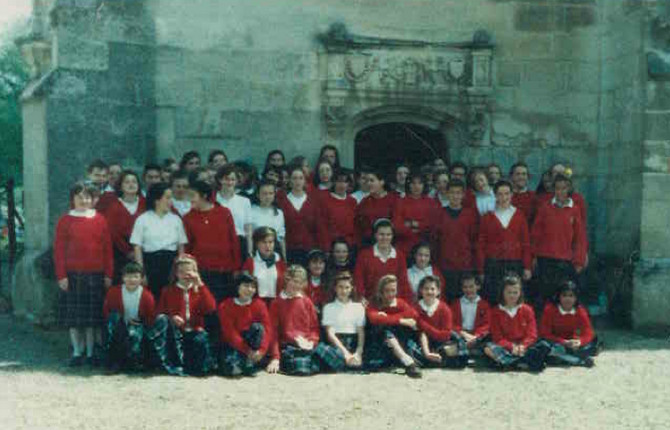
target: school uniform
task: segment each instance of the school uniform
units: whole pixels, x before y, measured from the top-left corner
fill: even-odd
[[[365,327],[365,309],[361,303],[351,301],[344,303],[336,299],[323,307],[322,318],[322,325],[324,329],[331,328],[337,338],[350,353],[355,353],[358,347],[358,330]],[[339,348],[330,343],[325,346],[331,351],[331,355],[337,358],[329,362],[330,369],[334,371],[341,371],[346,370],[347,366],[345,357]]]
[[[466,188],[464,192],[464,196],[463,200],[462,205],[465,208],[469,208],[477,210],[476,197],[475,192],[470,188]]]
[[[414,247],[419,243],[429,241],[431,228],[439,214],[439,209],[434,199],[427,196],[423,196],[416,198],[407,196],[399,199],[393,212],[393,218],[392,220],[395,232],[395,246],[405,255],[409,255]],[[408,221],[415,221],[418,225],[415,232],[413,227],[409,227],[404,224]]]
[[[233,272],[238,271],[241,265],[241,258],[233,218],[229,210],[215,203],[210,210],[204,211],[193,209],[183,217],[183,222],[188,241],[186,251],[195,257],[204,283],[209,287],[217,302],[234,295],[232,290]]]
[[[535,217],[537,206],[537,199],[534,191],[528,190],[526,189],[521,191],[513,193],[511,202],[514,207],[522,211],[526,217],[527,222],[529,226],[532,226]]]
[[[360,246],[368,246],[372,244],[373,229],[372,228],[375,221],[381,218],[393,219],[393,213],[398,200],[398,195],[388,191],[384,197],[375,197],[370,195],[362,200],[356,208],[354,219],[356,243]]]
[[[465,331],[477,337],[478,342],[482,341],[488,337],[490,332],[490,320],[489,322],[490,307],[489,303],[478,295],[474,300],[470,300],[464,296],[452,302],[450,308],[452,312],[453,322],[453,329],[458,333]]]
[[[286,258],[290,263],[295,264],[305,265],[307,252],[312,249],[318,247],[319,243],[319,230],[320,226],[319,214],[320,210],[316,197],[306,193],[299,197],[295,196],[292,192],[281,198],[277,197],[277,203],[284,215],[286,234],[286,246],[287,254]]]
[[[475,202],[477,210],[480,216],[482,216],[487,213],[495,210],[496,204],[495,200],[495,196],[492,190],[489,190],[485,192],[475,192]]]
[[[408,284],[407,275],[407,270],[405,256],[393,247],[388,257],[383,257],[376,244],[373,247],[362,250],[359,254],[357,258],[354,274],[354,282],[359,295],[369,301],[373,299],[376,293],[379,279],[383,276],[388,274],[392,274],[396,276],[398,280],[398,296],[410,302],[413,302],[413,294]]]
[[[81,328],[99,326],[103,325],[102,308],[105,293],[104,278],[113,278],[113,254],[111,238],[105,218],[94,210],[78,211],[73,210],[60,218],[57,224],[54,240],[54,260],[56,280],[68,279],[68,290],[59,294],[59,320],[64,326]]]
[[[181,218],[170,212],[160,216],[154,210],[149,210],[138,217],[134,225],[130,239],[130,244],[142,247],[145,273],[152,293],[156,298],[160,296],[161,289],[169,284],[169,276],[173,268],[173,262],[177,254],[179,245],[185,245],[188,241]]]
[[[396,364],[396,359],[388,345],[386,345],[386,340],[394,338],[398,340],[399,343],[406,351],[408,347],[407,343],[413,334],[411,329],[404,326],[400,325],[400,320],[410,318],[417,319],[418,315],[414,308],[401,298],[396,298],[393,303],[387,306],[378,306],[371,302],[366,309],[366,316],[368,323],[366,327],[366,346],[364,353],[363,361],[365,367],[372,370],[376,370],[392,366]]]
[[[228,376],[251,375],[260,369],[260,365],[250,361],[246,358],[251,352],[256,351],[265,356],[268,350],[271,339],[270,329],[271,323],[268,311],[264,301],[258,298],[254,298],[249,302],[242,302],[237,298],[228,298],[219,305],[218,314],[220,325],[221,340],[223,347],[221,351],[219,368],[224,375]]]
[[[310,299],[302,294],[289,298],[283,291],[279,296],[270,306],[270,317],[273,335],[270,347],[270,352],[272,359],[279,359],[281,372],[291,375],[310,375],[319,372],[326,357],[330,352],[319,342],[320,328],[315,308]],[[304,350],[298,347],[295,339],[300,336],[312,342],[314,346],[312,350]]]
[[[369,192],[364,192],[361,190],[357,190],[352,193],[351,192],[351,197],[356,201],[357,205],[365,198],[369,196]]]
[[[243,259],[247,257],[251,251],[247,249],[247,244],[245,226],[251,223],[251,204],[249,198],[236,194],[235,194],[230,198],[226,198],[220,193],[216,193],[216,202],[222,206],[230,210],[234,221],[236,233],[239,239],[241,255]]]
[[[124,201],[113,193],[113,198],[105,205],[105,209],[101,212],[107,221],[113,245],[114,257],[114,282],[121,283],[121,273],[126,264],[134,260],[133,253],[133,248],[129,241],[136,220],[146,209],[146,203],[144,197],[139,196],[135,202],[129,203]]]
[[[495,364],[503,368],[512,368],[520,364],[534,371],[540,371],[544,368],[546,356],[549,352],[548,346],[544,343],[537,343],[538,339],[535,316],[532,308],[525,304],[520,304],[511,309],[498,305],[491,308],[490,318],[491,341],[486,346],[493,352]],[[513,344],[523,345],[527,350],[523,357],[512,355]]]
[[[318,313],[326,303],[330,300],[326,283],[325,276],[319,278],[315,278],[308,275],[308,282],[304,294],[311,299]]]
[[[418,334],[412,337],[409,341],[409,354],[424,367],[438,367],[461,368],[466,367],[468,360],[468,354],[466,345],[464,340],[453,331],[453,317],[450,309],[443,301],[437,300],[431,305],[426,304],[425,300],[421,300],[414,306],[418,316],[417,323],[419,333],[424,333],[428,339],[430,351],[437,352],[441,355],[441,362],[438,364],[426,358],[422,350]],[[457,356],[453,357],[446,356],[443,351],[443,348],[448,345],[455,345],[458,352]]]
[[[157,315],[154,325],[149,334],[149,339],[163,369],[171,373],[176,372],[181,369],[190,374],[201,375],[205,374],[213,367],[208,334],[205,328],[206,317],[216,311],[216,301],[206,285],[188,288],[178,283],[166,287],[161,295],[156,311]],[[176,315],[184,319],[184,326],[177,327],[171,318]]]
[[[253,258],[247,258],[241,269],[256,277],[258,282],[258,296],[268,302],[277,297],[279,293],[283,290],[284,280],[284,276],[286,269],[286,264],[277,253],[274,253],[274,257],[268,260],[264,260],[258,251]]]
[[[106,364],[111,367],[138,369],[144,362],[143,340],[145,332],[153,325],[155,306],[154,298],[148,290],[141,286],[131,292],[122,285],[109,288],[107,292],[103,307],[103,316],[107,323],[107,335],[105,344]]]
[[[478,272],[483,272],[485,277],[484,286],[484,295],[491,304],[498,304],[498,293],[502,285],[502,281],[507,272],[516,272],[521,278],[524,269],[531,270],[530,238],[526,221],[524,214],[513,207],[503,210],[497,209],[484,215],[480,221],[477,246],[476,251]]]
[[[540,337],[549,343],[551,350],[547,358],[549,363],[554,364],[580,365],[590,367],[593,363],[590,357],[597,353],[597,338],[593,330],[587,310],[581,305],[566,312],[559,304],[548,303],[544,309],[540,326]],[[565,341],[579,338],[581,346],[576,349],[566,348]]]
[[[320,200],[320,217],[318,221],[320,230],[320,248],[324,250],[328,250],[335,239],[342,238],[347,242],[351,250],[356,244],[356,238],[354,224],[354,220],[356,209],[356,202],[354,198],[348,195],[343,197],[330,193]]]
[[[270,207],[266,208],[255,205],[252,205],[251,212],[250,222],[254,231],[260,227],[270,227],[274,229],[277,235],[277,241],[281,243],[285,241],[286,232],[285,227],[285,218],[282,210],[274,207]]]
[[[445,279],[435,265],[430,265],[424,269],[419,269],[416,265],[412,265],[407,272],[408,285],[410,286],[413,294],[413,303],[418,301],[419,286],[421,281],[427,276],[434,276],[438,278],[440,282],[441,296],[444,301],[445,293]]]
[[[479,217],[475,209],[469,208],[454,209],[447,207],[442,210],[433,231],[435,256],[434,260],[439,266],[445,280],[445,297],[448,302],[459,296],[461,278],[464,272],[471,272],[475,267],[475,247],[478,235],[478,229]]]

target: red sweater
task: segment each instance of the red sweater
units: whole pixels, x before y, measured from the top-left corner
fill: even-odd
[[[445,342],[450,340],[452,331],[452,314],[450,309],[444,302],[439,301],[438,307],[431,317],[418,304],[415,306],[418,316],[418,326],[421,331],[425,333],[430,340],[438,342]]]
[[[318,246],[319,232],[319,207],[315,194],[306,194],[307,197],[299,211],[293,205],[289,200],[285,192],[280,198],[278,195],[277,202],[278,206],[282,211],[284,215],[286,234],[285,238],[286,244],[286,248],[290,250],[309,250]]]
[[[395,231],[396,247],[406,255],[410,254],[413,247],[422,241],[428,241],[430,238],[430,231],[440,213],[440,209],[436,200],[427,196],[423,196],[417,199],[408,196],[398,199],[393,215],[393,223]],[[405,225],[405,221],[416,221],[418,224],[418,232],[414,232],[413,229]]]
[[[579,210],[576,206],[560,208],[549,202],[542,205],[538,210],[531,234],[532,252],[535,257],[541,257],[571,261],[576,266],[584,266],[586,258],[586,238]]]
[[[512,350],[513,344],[521,344],[526,348],[536,342],[538,337],[537,333],[535,316],[533,310],[529,305],[523,304],[518,310],[514,318],[510,317],[508,313],[503,310],[498,306],[491,308],[490,317],[490,326],[492,341],[510,351]]]
[[[549,302],[544,309],[540,326],[540,336],[548,340],[560,343],[573,339],[579,339],[582,346],[591,342],[595,336],[587,310],[583,306],[578,306],[575,313],[562,315],[559,310],[557,305]]]
[[[321,307],[331,301],[327,289],[326,281],[324,276],[319,286],[313,284],[310,276],[308,276],[308,283],[304,293],[308,296],[315,306]]]
[[[410,302],[413,302],[413,294],[407,278],[407,270],[405,257],[401,252],[396,250],[396,258],[389,258],[385,263],[380,259],[374,256],[374,247],[364,249],[360,252],[357,258],[354,274],[354,284],[360,296],[365,298],[370,302],[377,292],[377,284],[380,278],[385,275],[392,274],[398,278],[398,296]]]
[[[374,222],[380,218],[386,218],[392,221],[394,208],[399,198],[397,193],[389,192],[382,198],[377,198],[371,195],[364,198],[356,208],[354,221],[355,227],[356,242],[360,244],[364,238],[370,238],[372,235],[372,227]]]
[[[371,302],[366,309],[366,317],[369,323],[373,325],[384,326],[395,326],[399,325],[400,319],[405,319],[409,318],[418,319],[418,315],[415,309],[402,299],[397,297],[395,306],[386,306],[378,307]]]
[[[231,212],[226,208],[214,203],[213,208],[208,211],[202,211],[192,208],[183,218],[184,227],[188,240],[186,247],[187,252],[195,256],[201,269],[224,272],[231,272],[239,270],[241,263],[239,240],[236,233],[234,222]]]
[[[57,280],[66,279],[68,272],[93,273],[103,272],[105,276],[111,279],[113,275],[113,254],[111,238],[105,218],[100,214],[96,213],[92,218],[68,215],[64,215],[57,223],[54,241],[54,261]]]
[[[204,329],[204,316],[216,311],[216,302],[209,289],[203,285],[198,288],[197,294],[193,288],[189,289],[189,305],[190,317],[189,324],[192,329]],[[160,298],[157,308],[157,314],[165,314],[170,317],[177,315],[186,321],[186,310],[183,290],[174,284],[165,288],[161,291]]]
[[[107,291],[103,307],[103,315],[106,320],[111,312],[116,312],[123,316],[124,316],[124,309],[122,293],[122,286],[113,286]],[[153,296],[148,288],[144,287],[140,299],[138,315],[141,320],[143,321],[144,325],[148,327],[152,325],[154,321],[155,303]]]
[[[476,314],[474,324],[474,329],[472,334],[478,338],[482,338],[488,335],[490,330],[489,315],[490,317],[490,304],[485,300],[480,298],[477,304]],[[464,330],[463,327],[460,299],[456,299],[449,305],[452,312],[454,331],[460,332]]]
[[[587,224],[587,205],[583,195],[577,192],[573,192],[569,195],[573,199],[574,206],[578,208],[580,214],[585,228]],[[543,193],[537,195],[537,207],[552,200],[554,196],[554,193]]]
[[[218,314],[221,330],[221,341],[227,344],[244,355],[248,355],[252,350],[242,337],[242,333],[248,330],[255,323],[261,323],[265,331],[259,351],[261,355],[265,355],[269,347],[271,339],[271,326],[269,314],[266,306],[263,300],[255,297],[249,305],[240,305],[236,304],[234,298],[228,298],[219,304]]]
[[[469,188],[466,188],[464,194],[462,205],[465,208],[470,208],[476,210],[477,210],[476,200],[476,196],[473,190]]]
[[[318,318],[313,304],[310,299],[305,296],[290,298],[289,299],[279,296],[272,303],[270,307],[270,318],[273,330],[272,331],[273,336],[271,344],[271,357],[275,359],[280,359],[280,347],[287,344],[295,344],[295,339],[299,336],[303,336],[306,340],[314,342],[314,347],[319,342],[320,328]]]
[[[356,238],[354,226],[354,219],[356,208],[356,200],[349,195],[344,199],[338,199],[329,194],[320,200],[321,217],[319,221],[321,227],[320,246],[322,250],[329,250],[332,243],[336,238],[343,237],[350,247],[356,244]]]
[[[522,210],[525,214],[528,225],[531,226],[536,212],[537,207],[537,203],[535,191],[528,191],[517,193],[512,193],[512,205],[518,209]]]
[[[113,194],[114,199],[110,199],[105,205],[105,209],[102,213],[106,218],[114,248],[123,255],[127,255],[133,252],[133,247],[129,242],[133,227],[136,219],[146,210],[145,204],[145,198],[141,196],[139,198],[138,207],[135,213],[131,215],[115,194]]]
[[[277,274],[276,295],[278,296],[283,289],[284,281],[284,277],[286,270],[286,264],[284,260],[278,260],[275,264],[277,268]],[[258,274],[254,271],[255,263],[254,258],[249,257],[245,261],[242,267],[242,271],[245,271],[254,276],[258,277]]]
[[[527,223],[523,212],[517,210],[512,217],[508,227],[504,228],[496,216],[494,212],[486,213],[481,219],[479,228],[477,252],[477,268],[480,272],[483,271],[485,259],[510,260],[521,260],[525,269],[530,270],[531,266],[530,238]]]
[[[476,210],[471,208],[464,208],[456,219],[452,218],[446,210],[441,211],[438,221],[434,227],[434,239],[436,243],[433,247],[436,251],[434,261],[438,262],[441,270],[468,271],[474,269],[475,253],[475,244],[477,239],[479,216]]]

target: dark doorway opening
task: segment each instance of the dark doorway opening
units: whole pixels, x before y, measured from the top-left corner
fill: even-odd
[[[447,143],[442,133],[424,126],[410,123],[392,122],[375,125],[362,130],[355,136],[355,167],[367,166],[381,168],[390,174],[399,163],[407,163],[410,167],[417,168],[427,163],[431,163],[437,158],[441,158],[447,163]]]

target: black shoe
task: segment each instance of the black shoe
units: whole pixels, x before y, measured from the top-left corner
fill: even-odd
[[[417,379],[422,378],[422,373],[418,366],[415,364],[411,364],[405,368],[406,372],[406,375],[411,378]]]
[[[91,356],[92,357],[87,356],[84,360],[84,364],[88,367],[96,367],[97,365],[96,359],[95,358]]]
[[[67,365],[69,367],[81,367],[84,363],[84,357],[80,356],[73,356],[68,360]]]
[[[592,357],[588,357],[584,359],[583,364],[584,366],[588,368],[592,368],[595,364],[595,363]]]

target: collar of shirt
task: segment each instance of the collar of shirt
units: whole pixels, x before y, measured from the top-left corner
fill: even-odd
[[[321,285],[321,278],[319,277],[311,277],[310,275],[310,281],[313,286],[317,286],[317,287]]]
[[[254,263],[257,264],[263,264],[267,266],[267,263],[265,259],[261,256],[259,251],[256,251],[256,252],[254,256]],[[275,252],[274,255],[274,260],[275,264],[279,261],[281,260],[279,254]]]
[[[414,275],[423,275],[422,277],[428,276],[433,274],[432,266],[430,265],[423,269],[418,268],[415,264],[408,270]]]
[[[494,214],[498,219],[505,229],[509,226],[510,222],[516,211],[516,209],[513,205],[506,209],[500,209],[496,207]]]
[[[461,302],[462,303],[468,305],[478,304],[478,303],[481,299],[479,295],[477,295],[474,300],[471,300],[466,297],[467,296],[462,296],[460,300]]]
[[[422,310],[424,310],[429,317],[432,317],[439,305],[439,300],[436,299],[432,305],[428,305],[422,298],[419,302],[419,306],[420,306]]]
[[[192,285],[193,284],[188,285],[184,285],[179,282],[175,282],[177,283],[175,284],[177,287],[185,292],[186,292],[193,288]]]
[[[247,306],[251,304],[253,300],[254,299],[251,299],[247,301],[241,301],[239,298],[235,297],[234,299],[234,303],[239,306]]]
[[[93,209],[87,209],[82,211],[74,210],[74,209],[69,211],[69,215],[76,217],[91,218],[92,218],[96,215],[96,211]]]
[[[559,203],[555,196],[554,196],[551,201],[552,205],[553,205],[560,208],[567,207],[572,208],[574,204],[572,198],[568,198],[566,202],[562,204]]]
[[[331,192],[330,195],[334,198],[340,200],[346,200],[346,198],[349,197],[345,194],[344,196],[341,196],[333,192]]]
[[[307,198],[307,195],[304,191],[301,196],[297,196],[295,195],[291,192],[290,191],[287,195],[287,199],[292,203],[294,207],[299,208],[301,208]]]
[[[284,291],[283,291],[280,293],[280,297],[283,299],[288,300],[296,298],[302,298],[304,293],[300,292],[292,296],[290,296]]]
[[[557,306],[560,314],[563,315],[574,315],[576,314],[576,310],[574,306],[570,311],[565,311],[560,304]]]
[[[380,253],[377,243],[373,247],[373,256],[382,260],[385,264],[389,259],[393,259],[397,257],[397,255],[396,251],[394,247],[391,247],[391,249],[390,253],[386,256],[382,255],[381,251]]]
[[[512,308],[511,309],[506,307],[501,304],[498,304],[499,308],[509,315],[513,319],[516,315],[521,306],[522,305],[517,305]]]

